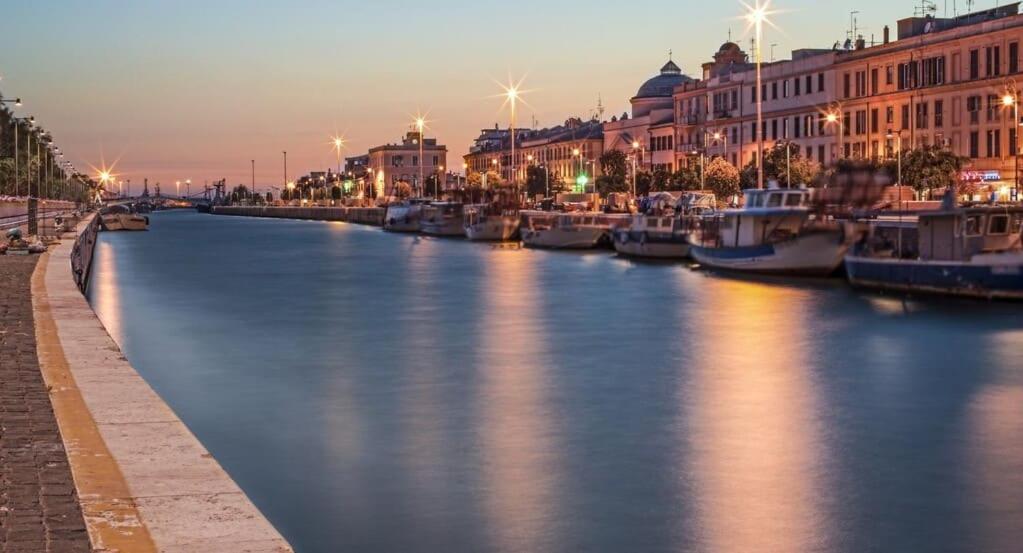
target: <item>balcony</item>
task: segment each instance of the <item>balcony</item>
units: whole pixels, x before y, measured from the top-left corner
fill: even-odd
[[[725,119],[730,119],[734,117],[734,114],[732,110],[715,110],[714,115],[715,120]]]

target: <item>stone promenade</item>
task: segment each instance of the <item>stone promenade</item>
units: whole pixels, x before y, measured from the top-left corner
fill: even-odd
[[[29,552],[88,552],[90,544],[65,451],[38,362],[31,293],[31,278],[39,256],[0,256],[0,553]]]

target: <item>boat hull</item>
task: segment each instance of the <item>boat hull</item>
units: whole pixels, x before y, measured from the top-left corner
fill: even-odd
[[[816,276],[829,276],[841,266],[849,245],[841,231],[820,231],[801,235],[789,240],[777,243],[745,247],[733,247],[711,248],[696,245],[692,245],[690,251],[691,256],[702,265],[719,269],[746,272]]]
[[[147,231],[149,222],[148,217],[131,214],[115,214],[101,216],[101,222],[104,230],[111,231]]]
[[[508,241],[517,240],[519,236],[520,220],[516,217],[492,216],[470,224],[466,224],[464,228],[465,234],[468,239],[474,241]]]
[[[456,220],[452,219],[439,222],[433,222],[425,220],[420,220],[420,232],[426,235],[448,237],[464,237],[465,233],[460,220]]]
[[[392,232],[404,232],[415,233],[421,231],[421,211],[419,207],[407,206],[392,206],[387,209],[384,220],[383,229]]]
[[[690,247],[684,235],[673,234],[669,235],[637,231],[619,230],[614,233],[614,248],[618,254],[628,256],[661,259],[683,259],[690,256]]]
[[[999,255],[978,256],[967,262],[910,260],[866,257],[850,255],[844,259],[849,282],[854,286],[874,289],[993,299],[1006,299],[1023,300],[1023,254]]]
[[[602,242],[607,240],[608,230],[586,227],[565,229],[561,228],[541,229],[521,229],[523,244],[531,247],[551,249],[596,249]]]

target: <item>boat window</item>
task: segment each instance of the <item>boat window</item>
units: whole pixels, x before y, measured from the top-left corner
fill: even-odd
[[[994,215],[990,217],[988,229],[988,235],[1003,235],[1008,234],[1009,226],[1009,217],[1005,213],[1000,215]]]
[[[1020,234],[1023,229],[1023,217],[1017,214],[1012,220],[1012,224],[1011,233],[1014,234]]]
[[[767,207],[778,207],[782,205],[782,200],[784,195],[780,193],[773,193],[769,195]]]
[[[649,218],[647,224],[648,228],[658,228],[659,224],[659,219],[655,218]]]
[[[967,216],[965,223],[965,236],[977,236],[981,234],[981,216],[977,215]]]
[[[785,206],[790,207],[796,207],[801,206],[802,194],[787,194],[785,201]]]
[[[749,194],[749,207],[763,207],[764,198],[764,194]]]

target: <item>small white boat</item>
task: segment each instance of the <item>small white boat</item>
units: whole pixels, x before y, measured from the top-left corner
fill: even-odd
[[[420,231],[424,234],[435,236],[465,237],[465,232],[463,225],[464,207],[462,203],[452,202],[435,202],[423,206],[420,221]]]
[[[415,198],[388,205],[384,219],[383,229],[394,232],[420,232],[420,221],[423,207],[431,202],[429,199],[419,198]]]
[[[613,234],[615,250],[621,255],[661,259],[683,259],[689,256],[690,247],[688,236],[691,225],[691,219],[713,211],[715,206],[715,195],[694,192],[685,194],[676,202],[674,197],[665,193],[648,199],[645,203],[646,214],[633,216],[628,227],[616,229]]]
[[[702,265],[713,268],[748,272],[827,276],[836,272],[854,239],[854,233],[848,232],[845,226],[834,221],[815,217],[810,208],[810,191],[803,189],[746,190],[744,208],[732,209],[702,217],[699,221],[696,231],[690,234],[690,255]]]
[[[859,243],[844,260],[850,283],[855,286],[875,289],[982,298],[1023,300],[1023,206],[985,206],[960,208],[947,207],[939,211],[920,213],[915,224],[909,226],[882,222],[876,224],[868,238]]]
[[[602,246],[609,246],[613,243],[611,237],[613,230],[628,224],[629,216],[604,214],[591,212],[566,213],[525,212],[522,219],[521,234],[523,243],[528,246],[555,249],[592,249]]]

